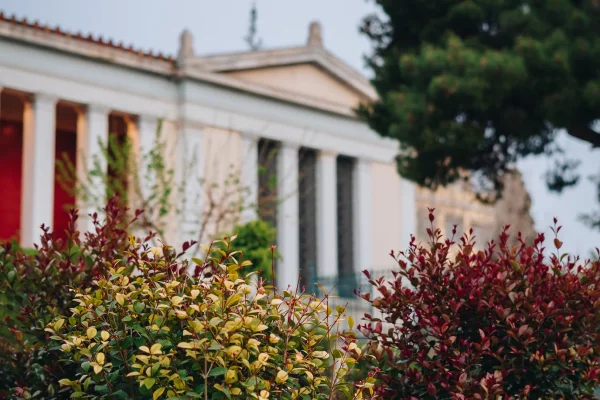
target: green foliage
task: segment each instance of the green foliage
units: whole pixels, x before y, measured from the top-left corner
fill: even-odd
[[[424,2],[412,1],[375,0],[384,13],[366,18],[361,29],[372,41],[376,49],[368,61],[375,75],[373,83],[380,96],[380,100],[360,110],[371,126],[382,135],[398,139],[403,150],[398,159],[398,168],[401,175],[422,185],[433,188],[453,182],[463,177],[465,171],[472,171],[483,193],[499,195],[502,188],[502,177],[517,160],[531,154],[545,154],[557,156],[556,165],[548,175],[548,185],[555,191],[578,183],[577,162],[566,159],[555,139],[557,129],[565,129],[569,135],[587,142],[596,148],[600,147],[600,134],[591,128],[600,115],[600,8],[596,1],[567,0],[539,2],[473,0],[461,2],[436,0]]]
[[[107,262],[110,266],[118,255],[131,251],[132,244],[127,231],[133,221],[127,219],[125,210],[118,205],[117,198],[112,198],[104,210],[104,222],[94,218],[95,231],[86,234],[83,240],[76,228],[77,212],[72,212],[65,240],[55,240],[48,228],[44,226],[39,246],[26,252],[10,242],[0,246],[0,315],[2,323],[0,327],[0,397],[57,399],[65,397],[59,390],[58,380],[65,376],[75,376],[72,367],[58,363],[62,354],[48,347],[46,325],[58,315],[66,313],[72,305],[73,293],[69,287],[86,288],[106,267]]]
[[[272,270],[272,263],[275,259],[280,258],[280,254],[276,249],[272,253],[271,246],[276,242],[276,230],[269,222],[258,219],[236,227],[233,231],[237,239],[232,243],[233,249],[240,252],[244,260],[250,261],[252,265],[247,267],[248,272],[258,271],[262,279],[267,282],[271,282],[273,277]],[[223,247],[224,243],[218,243],[215,247]]]
[[[360,398],[371,391],[373,379],[369,377],[354,393],[353,385],[343,379],[362,354],[352,332],[341,332],[340,325],[344,319],[342,306],[333,311],[327,304],[327,300],[286,291],[281,294],[259,284],[255,291],[249,284],[249,276],[242,273],[251,262],[237,260],[239,253],[233,250],[230,240],[225,239],[218,256],[194,261],[211,274],[193,278],[186,274],[187,265],[175,263],[165,255],[173,253],[170,248],[134,249],[114,262],[107,272],[92,288],[75,290],[76,305],[70,312],[48,324],[47,330],[56,346],[61,348],[67,362],[77,368],[80,377],[60,380],[62,385],[71,389],[73,398],[115,398],[130,399],[187,398],[220,399],[331,399],[338,395],[348,398]]]
[[[181,212],[183,205],[175,199],[175,195],[183,191],[182,183],[176,182],[174,169],[167,166],[167,143],[162,134],[162,121],[158,120],[155,141],[147,153],[136,155],[132,141],[128,136],[110,135],[106,143],[99,140],[100,153],[93,155],[90,169],[84,172],[84,176],[78,176],[75,164],[64,154],[57,162],[57,180],[61,187],[78,199],[78,206],[101,210],[104,206],[107,199],[114,195],[121,199],[122,203],[144,211],[135,222],[135,226],[145,231],[153,231],[162,237],[170,217]],[[185,161],[187,169],[193,167],[193,161]],[[87,166],[87,160],[81,159],[76,162]],[[147,189],[141,187],[142,182]],[[197,182],[187,182],[193,185]],[[76,206],[68,204],[69,208]],[[140,167],[140,161],[144,167]]]

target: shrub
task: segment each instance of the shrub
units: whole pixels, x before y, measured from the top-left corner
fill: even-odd
[[[276,250],[273,254],[270,247],[276,242],[276,230],[269,222],[258,219],[235,227],[233,231],[236,237],[235,241],[231,243],[233,251],[240,251],[243,255],[244,260],[249,260],[252,264],[245,269],[246,273],[257,271],[264,282],[271,282],[273,277],[272,264],[273,259],[280,258],[280,254]],[[215,244],[215,247],[223,248],[224,244],[220,242]]]
[[[331,399],[339,393],[359,399],[372,386],[371,377],[352,395],[352,384],[344,381],[344,376],[361,355],[352,332],[340,332],[343,308],[333,310],[327,306],[327,297],[321,300],[289,291],[279,294],[260,284],[255,292],[248,284],[248,276],[240,275],[249,262],[239,262],[229,240],[225,240],[219,257],[208,257],[200,267],[211,271],[210,277],[193,278],[184,273],[188,266],[162,254],[170,254],[169,248],[129,252],[125,261],[116,260],[104,276],[93,287],[84,290],[76,289],[76,305],[71,312],[49,324],[47,330],[64,352],[64,357],[78,369],[80,379],[63,379],[60,383],[73,389],[73,397],[92,398],[122,398],[285,399]],[[331,354],[324,350],[332,341],[334,345]],[[134,267],[139,271],[136,276],[130,275]]]
[[[77,213],[72,211],[65,239],[54,240],[53,235],[47,227],[42,227],[41,244],[27,254],[14,244],[6,243],[0,247],[0,315],[3,324],[0,329],[0,398],[11,395],[20,398],[60,398],[58,379],[74,372],[67,365],[58,363],[61,353],[48,348],[48,333],[44,331],[47,324],[59,315],[66,313],[72,305],[73,293],[67,288],[72,287],[86,288],[91,286],[92,281],[104,273],[107,263],[112,266],[117,260],[121,261],[138,243],[134,243],[126,231],[140,214],[136,212],[133,218],[127,216],[127,210],[120,206],[117,198],[112,198],[105,207],[102,222],[97,214],[93,216],[95,231],[86,233],[81,239],[76,227]]]
[[[373,299],[367,294],[362,295],[383,317],[379,319],[369,315],[359,329],[370,339],[369,348],[376,360],[372,367],[382,370],[378,392],[387,398],[408,399],[476,399],[517,398],[521,399],[590,398],[600,379],[600,337],[600,262],[584,263],[558,253],[562,244],[558,238],[553,240],[558,254],[547,254],[543,245],[544,235],[539,235],[531,247],[523,243],[514,247],[507,246],[508,235],[505,228],[497,244],[491,243],[486,251],[473,252],[472,231],[457,245],[450,240],[443,241],[439,230],[433,231],[433,210],[430,210],[430,245],[422,246],[412,241],[407,252],[394,255],[399,267],[392,282],[368,276],[377,293]],[[558,235],[559,227],[553,230]]]

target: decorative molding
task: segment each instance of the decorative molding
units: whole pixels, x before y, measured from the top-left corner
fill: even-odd
[[[58,76],[56,70],[44,71],[43,66],[36,65],[36,71],[20,55],[31,50],[13,45],[0,48],[14,53],[7,53],[3,60],[15,60],[10,64],[5,61],[0,66],[0,85],[28,93],[42,92],[54,94],[61,99],[80,104],[92,104],[135,115],[150,115],[172,121],[183,120],[201,125],[236,130],[275,140],[295,142],[299,145],[382,162],[392,162],[399,149],[397,141],[379,136],[359,120],[308,108],[298,107],[288,103],[211,85],[204,82],[184,81],[168,83],[154,82],[156,78],[142,74],[129,86],[110,87],[107,83],[111,78],[109,68],[102,74],[87,75],[85,82],[81,77]],[[63,61],[57,54],[57,62]],[[175,97],[176,92],[180,94],[180,98]],[[153,89],[149,95],[148,87]]]
[[[56,33],[52,31],[36,29],[28,25],[17,24],[0,19],[0,37],[97,60],[166,76],[182,78],[186,77],[229,88],[276,99],[343,115],[355,117],[354,111],[347,107],[333,103],[256,84],[251,84],[219,73],[228,65],[232,68],[247,68],[248,63],[258,66],[279,65],[294,63],[315,63],[369,98],[376,98],[376,93],[367,80],[356,71],[318,46],[304,47],[249,53],[235,53],[219,56],[193,57],[189,50],[188,36],[181,36],[186,46],[184,63],[179,68],[171,61],[146,56],[142,53],[124,51],[120,48],[93,41],[83,41],[75,37]],[[274,61],[264,61],[265,57]],[[257,61],[251,60],[258,57]]]
[[[309,27],[309,34],[307,42],[307,46],[323,47],[322,30],[321,24],[317,21],[312,21]]]
[[[110,47],[93,41],[81,40],[75,37],[57,34],[53,31],[36,29],[26,25],[20,25],[2,20],[0,20],[0,37],[3,37],[32,44],[43,47],[57,50],[116,64],[147,71],[163,74],[171,74],[174,69],[173,61],[170,61],[140,56],[140,53],[125,51],[117,47]]]
[[[215,72],[228,72],[242,70],[274,67],[307,63],[316,64],[339,80],[370,99],[377,99],[377,93],[366,78],[357,71],[321,47],[317,46],[298,47],[249,52],[245,52],[204,56],[189,60],[189,67],[195,70],[201,70]]]

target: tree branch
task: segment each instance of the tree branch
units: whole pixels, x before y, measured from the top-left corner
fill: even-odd
[[[600,133],[596,132],[587,126],[579,126],[575,127],[568,127],[567,131],[570,136],[574,137],[589,143],[592,145],[592,148],[600,148]]]

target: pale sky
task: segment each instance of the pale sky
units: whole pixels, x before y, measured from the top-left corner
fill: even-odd
[[[0,11],[34,20],[73,32],[92,33],[141,48],[176,55],[179,35],[185,27],[193,33],[195,53],[203,54],[247,50],[243,37],[247,31],[251,0],[40,0],[0,0]],[[257,0],[259,34],[266,48],[300,45],[306,41],[310,21],[318,20],[322,23],[324,43],[328,50],[366,75],[370,73],[364,68],[363,55],[370,50],[368,40],[358,33],[358,24],[363,16],[376,10],[371,1],[361,0]],[[537,229],[550,233],[547,228],[555,216],[563,226],[561,238],[565,244],[563,250],[581,255],[586,259],[594,247],[600,247],[600,234],[585,227],[577,218],[579,213],[599,208],[595,200],[595,188],[584,176],[578,187],[559,195],[549,193],[543,180],[544,173],[551,161],[543,158],[523,160],[519,165],[533,200],[532,213]],[[600,150],[591,151],[588,145],[562,135],[561,139],[569,153],[582,161],[581,170],[586,176],[600,171]],[[401,243],[397,248],[404,248],[407,244]]]

